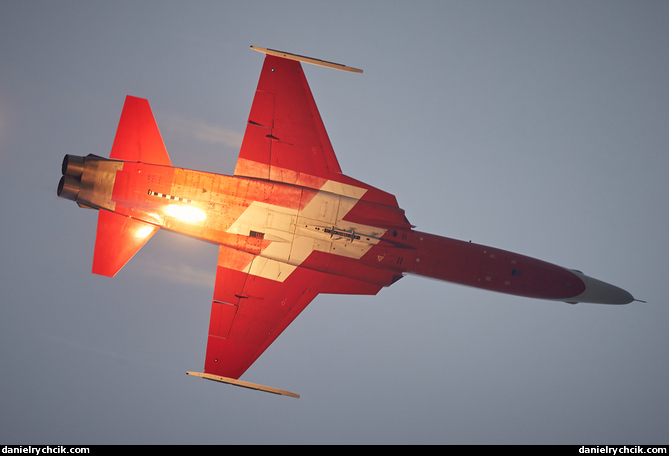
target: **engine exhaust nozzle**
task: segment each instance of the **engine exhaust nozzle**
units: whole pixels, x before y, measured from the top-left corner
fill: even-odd
[[[80,181],[73,177],[67,176],[62,176],[59,182],[57,190],[57,196],[68,199],[76,202],[79,192],[80,186]]]
[[[62,164],[62,175],[76,178],[80,178],[83,173],[85,165],[85,161],[84,157],[80,156],[70,155],[68,154],[64,156]]]

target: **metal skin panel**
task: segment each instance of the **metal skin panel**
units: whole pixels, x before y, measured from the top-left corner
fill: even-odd
[[[93,272],[113,277],[160,227],[219,245],[216,279],[213,295],[204,373],[195,375],[242,386],[255,384],[236,381],[319,293],[361,294],[372,295],[410,273],[498,292],[533,298],[579,302],[625,304],[635,299],[626,291],[569,269],[515,253],[414,230],[393,195],[342,174],[300,64],[301,55],[291,59],[269,54],[265,59],[234,175],[228,176],[172,167],[147,101],[127,96],[111,154],[111,160],[93,156],[64,158],[58,195],[99,211]],[[282,391],[261,386],[262,391]]]

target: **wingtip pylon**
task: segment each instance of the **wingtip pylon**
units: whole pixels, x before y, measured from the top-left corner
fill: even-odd
[[[250,46],[252,49],[262,53],[300,62],[331,68],[354,73],[363,73],[363,69],[354,68],[341,64],[323,60],[276,50],[263,48],[254,46]]]

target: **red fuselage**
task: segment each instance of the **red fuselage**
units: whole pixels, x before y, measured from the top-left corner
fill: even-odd
[[[359,199],[365,191],[350,185],[342,185],[322,190],[264,180],[228,176],[158,165],[87,157],[77,201],[85,205],[111,211],[161,227],[297,267],[302,267],[388,287],[406,273],[414,274],[484,289],[533,298],[569,301],[585,291],[586,284],[574,271],[530,257],[486,246],[416,231],[406,221],[402,209]]]

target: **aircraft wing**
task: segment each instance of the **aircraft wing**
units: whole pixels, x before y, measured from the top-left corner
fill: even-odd
[[[331,275],[299,267],[293,267],[247,253],[220,246],[205,361],[205,373],[230,379],[238,379],[248,368],[319,293],[376,294],[383,286]],[[292,271],[282,282],[281,277],[285,267],[290,267]]]
[[[188,373],[209,379],[281,394],[288,392],[237,380],[319,293],[376,294],[383,286],[308,269],[220,246],[206,353],[204,373]],[[336,157],[299,61],[309,61],[305,57],[286,54],[280,56],[268,54],[265,58],[236,167],[234,176],[275,181],[336,193],[397,208],[395,196],[344,175]]]
[[[288,58],[268,54],[265,58],[235,170],[235,176],[258,178],[321,189],[328,183],[328,188],[337,188],[331,184],[336,182],[367,190],[361,199],[375,202],[398,208],[395,196],[343,174],[320,115],[300,63],[293,54],[281,53]]]

